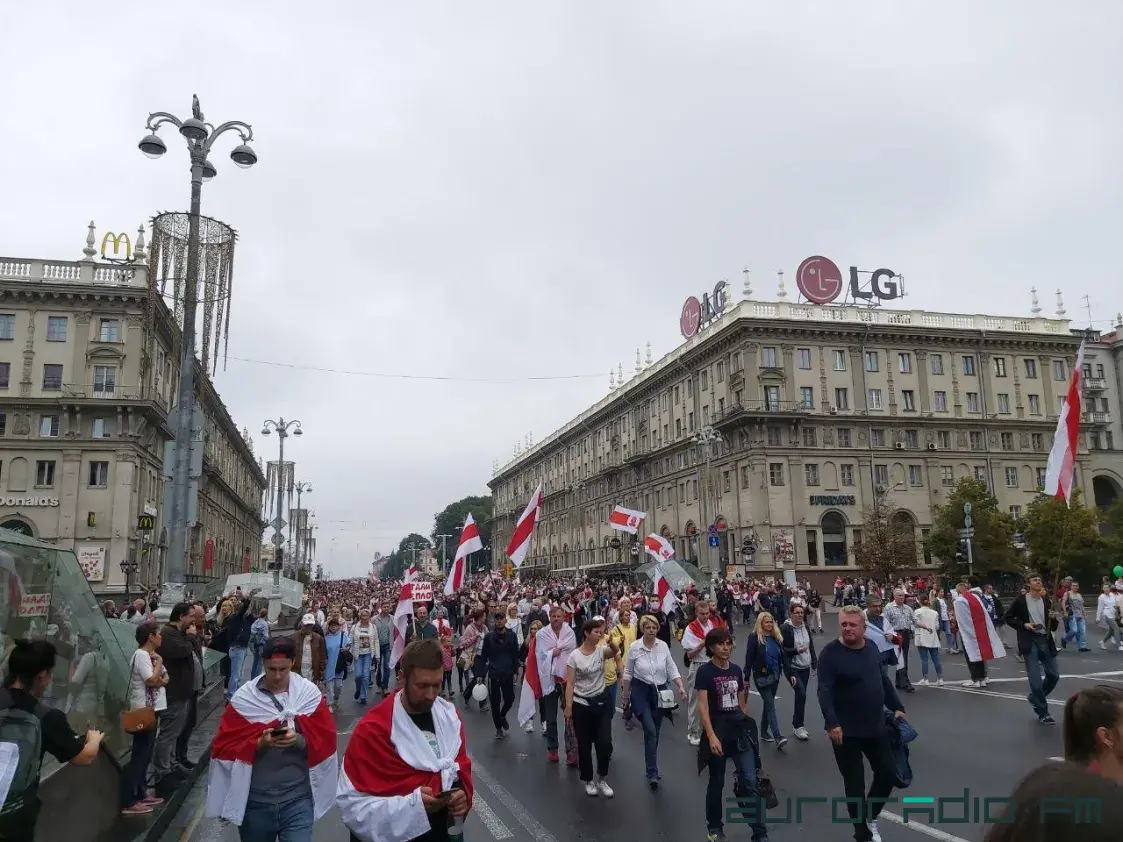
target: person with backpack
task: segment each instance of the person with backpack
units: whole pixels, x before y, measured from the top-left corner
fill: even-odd
[[[94,762],[103,738],[101,731],[90,729],[83,738],[73,731],[62,711],[45,707],[39,700],[51,682],[56,663],[56,649],[50,641],[16,639],[8,659],[8,670],[0,696],[0,760],[5,766],[14,761],[15,771],[0,808],[0,838],[8,842],[32,842],[40,805],[37,793],[43,755],[46,751],[63,763],[85,766]]]

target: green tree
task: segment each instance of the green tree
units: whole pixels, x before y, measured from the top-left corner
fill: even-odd
[[[1041,495],[1028,505],[1023,520],[1023,531],[1028,550],[1030,567],[1044,576],[1047,582],[1055,583],[1065,576],[1073,576],[1094,594],[1103,575],[1110,573],[1111,544],[1100,532],[1100,512],[1096,509],[1083,506],[1079,489],[1074,489],[1071,507],[1059,498]]]
[[[893,508],[886,495],[875,494],[874,503],[863,511],[861,540],[854,547],[855,562],[864,570],[869,571],[880,583],[893,583],[896,579],[896,572],[903,568],[917,565],[918,551],[914,529],[911,519],[907,522],[893,518]]]
[[[397,550],[390,554],[381,574],[381,578],[388,580],[396,580],[404,577],[405,572],[413,561],[413,551],[410,549],[411,545],[420,548],[432,548],[431,541],[418,533],[411,533],[400,540]]]
[[[471,513],[478,527],[482,544],[487,547],[490,543],[493,502],[490,495],[468,496],[449,504],[434,517],[434,526],[431,536],[435,547],[440,547],[439,535],[449,535],[445,546],[446,562],[455,556],[455,549],[459,539],[458,529],[464,525],[467,515]]]
[[[1011,542],[1016,527],[1009,514],[1000,510],[997,499],[991,494],[985,482],[969,478],[962,478],[951,491],[944,505],[935,507],[932,528],[925,545],[930,554],[941,561],[941,570],[944,574],[958,577],[968,572],[966,558],[957,558],[957,553],[963,553],[958,536],[958,530],[964,527],[964,503],[971,503],[972,526],[975,531],[972,548],[974,573],[982,578],[991,573],[1020,571],[1023,567],[1021,558]]]

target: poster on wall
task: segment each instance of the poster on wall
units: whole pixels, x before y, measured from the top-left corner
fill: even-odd
[[[795,553],[793,531],[784,529],[773,530],[773,546],[774,560],[778,565],[792,563],[795,559]]]
[[[105,547],[87,546],[77,547],[75,551],[78,563],[88,581],[95,582],[103,581],[105,573],[105,561],[106,551]]]
[[[18,614],[19,617],[42,617],[48,615],[51,599],[51,592],[46,593],[22,594]]]

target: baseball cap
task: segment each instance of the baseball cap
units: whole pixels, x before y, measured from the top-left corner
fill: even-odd
[[[309,613],[304,615],[301,621],[301,625],[316,625],[316,619],[313,614]]]

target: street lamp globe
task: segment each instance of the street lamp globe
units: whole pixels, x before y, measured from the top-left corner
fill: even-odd
[[[180,127],[180,133],[190,141],[202,141],[206,139],[209,133],[205,124],[199,119],[193,117],[184,121]]]
[[[160,157],[167,151],[165,143],[156,134],[149,134],[142,139],[138,145],[141,152],[148,158],[155,159]]]
[[[302,436],[302,429],[298,427],[297,427],[294,432],[294,436],[298,436],[296,437]]]
[[[213,164],[208,159],[203,162],[202,169],[202,177],[203,181],[209,181],[217,176],[217,171]]]
[[[240,144],[233,149],[230,155],[233,162],[241,168],[248,168],[257,163],[258,157],[252,148],[246,144]]]
[[[271,434],[270,428],[266,426],[267,427],[263,427],[261,433],[263,436],[267,436]]]

